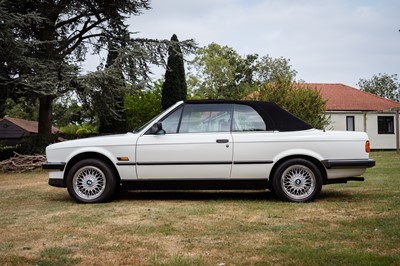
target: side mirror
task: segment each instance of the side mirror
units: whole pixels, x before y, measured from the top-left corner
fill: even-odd
[[[167,132],[163,129],[162,124],[162,122],[158,122],[152,126],[151,132],[156,135],[165,135],[166,133]]]

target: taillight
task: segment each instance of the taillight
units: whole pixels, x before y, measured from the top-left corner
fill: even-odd
[[[368,139],[365,144],[365,149],[366,153],[370,153],[370,142]]]

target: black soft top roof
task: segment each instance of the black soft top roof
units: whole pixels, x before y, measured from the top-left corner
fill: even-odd
[[[282,131],[280,132],[289,131],[307,130],[313,128],[312,126],[288,112],[273,102],[253,101],[226,100],[225,100],[185,100],[184,102],[188,104],[224,104],[222,103],[231,104],[239,104],[248,105],[257,111],[265,122],[267,131]]]

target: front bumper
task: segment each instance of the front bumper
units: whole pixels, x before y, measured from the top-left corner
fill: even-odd
[[[66,187],[63,177],[63,172],[65,168],[66,164],[65,162],[47,162],[43,164],[42,165],[42,169],[50,171],[49,172],[49,179],[48,183],[50,186],[59,187]]]
[[[47,162],[42,164],[42,169],[47,170],[56,170],[63,171],[65,167],[66,163],[64,162]]]
[[[60,187],[65,188],[66,186],[63,179],[49,179],[48,184],[51,186],[56,187]]]

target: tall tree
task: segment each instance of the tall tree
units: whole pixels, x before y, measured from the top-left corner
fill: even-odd
[[[178,101],[186,99],[187,95],[187,88],[183,56],[177,36],[173,34],[169,48],[168,53],[168,58],[166,71],[165,76],[165,80],[162,87],[162,105],[163,109],[166,109]]]
[[[129,31],[125,28],[120,28],[116,34],[121,38],[113,40],[109,40],[108,45],[108,54],[105,69],[113,69],[114,71],[113,76],[103,79],[100,85],[100,90],[94,92],[94,107],[99,117],[99,133],[113,133],[117,132],[121,133],[127,131],[127,126],[126,115],[124,107],[124,98],[126,85],[122,67],[120,62],[117,61],[118,55],[118,49],[127,47],[129,40]],[[111,24],[115,23],[112,19]],[[107,106],[107,108],[103,107]]]
[[[283,58],[273,59],[269,55],[261,57],[257,54],[251,54],[244,56],[239,55],[234,49],[227,46],[223,46],[213,43],[198,50],[194,59],[190,64],[189,83],[191,92],[196,96],[213,98],[236,99],[241,99],[255,90],[258,86],[268,82],[273,82],[275,79],[282,78],[293,80],[296,74],[289,64],[289,60]]]
[[[37,13],[21,14],[16,14],[9,11],[9,4],[5,1],[0,1],[0,84],[0,117],[3,117],[10,101],[19,104],[19,99],[29,99],[33,102],[37,100],[30,96],[26,98],[18,92],[21,87],[21,85],[15,82],[16,78],[24,73],[28,72],[29,67],[33,62],[26,57],[27,50],[32,48],[17,39],[22,33],[15,29],[22,29],[27,27],[31,24],[40,23],[41,19]]]
[[[0,33],[6,37],[0,44],[1,54],[8,52],[10,45],[18,51],[14,55],[7,57],[7,62],[2,64],[1,77],[0,81],[2,88],[6,87],[26,97],[39,99],[39,135],[51,134],[52,107],[54,99],[71,90],[77,90],[85,95],[90,95],[88,91],[101,89],[90,84],[91,81],[104,77],[110,78],[113,74],[118,73],[118,81],[121,81],[121,68],[124,74],[125,82],[130,82],[131,86],[140,86],[148,80],[149,64],[162,62],[167,49],[168,42],[155,40],[139,39],[129,39],[125,47],[120,46],[111,48],[118,52],[112,67],[101,69],[84,77],[79,75],[78,63],[84,60],[88,50],[92,49],[96,52],[109,48],[109,42],[119,43],[121,39],[120,32],[126,30],[125,18],[130,15],[139,15],[145,10],[150,9],[149,0],[107,0],[103,1],[91,0],[57,0],[41,1],[21,0],[17,1],[4,0],[0,1],[0,14],[7,14],[0,20]],[[194,45],[193,41],[187,41],[188,50]],[[121,37],[126,40],[126,34]]]
[[[379,73],[378,75],[374,75],[371,79],[360,79],[358,83],[361,90],[375,94],[386,98],[392,100],[400,102],[400,84],[397,78],[397,74],[389,75],[385,73],[383,74]]]
[[[83,60],[89,43],[99,48],[104,46],[106,40],[113,38],[113,32],[117,29],[124,27],[124,15],[136,15],[149,8],[148,0],[138,0],[134,1],[124,0],[98,1],[93,0],[75,1],[31,1],[27,0],[15,1],[3,0],[2,8],[13,17],[23,16],[28,18],[36,16],[34,21],[27,20],[12,28],[13,36],[18,43],[18,47],[22,47],[24,67],[15,68],[16,73],[10,77],[14,83],[14,88],[17,88],[25,94],[29,93],[39,98],[39,134],[46,135],[51,133],[52,105],[55,98],[72,88],[71,82],[75,79],[78,73],[78,69],[73,63]],[[111,24],[112,19],[115,23]]]
[[[262,86],[260,86],[256,92],[248,96],[247,98],[258,100],[269,101],[276,103],[291,113],[312,125],[313,127],[321,129],[329,125],[330,119],[326,114],[326,103],[322,98],[318,90],[314,88],[296,84],[292,81],[284,78],[280,78],[271,83],[266,83]]]

